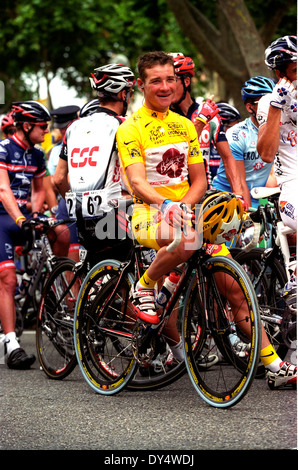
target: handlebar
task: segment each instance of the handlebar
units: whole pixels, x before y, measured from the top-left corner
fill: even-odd
[[[178,246],[181,241],[182,235],[182,231],[186,236],[186,227],[184,224],[183,229],[179,228],[181,227],[175,229],[174,232],[174,238],[172,242],[167,246],[166,251],[170,253],[171,252]],[[186,204],[182,203],[180,204],[182,210],[185,214],[188,213]]]
[[[42,225],[45,227],[53,228],[59,225],[70,223],[74,223],[74,220],[69,218],[57,219],[42,217],[33,217],[31,218],[26,220],[23,224],[30,225],[33,230],[37,225]]]
[[[32,217],[23,222],[22,227],[25,239],[26,240],[21,253],[25,254],[29,252],[32,248],[35,242],[35,228],[41,225],[45,228],[49,229],[54,228],[59,225],[63,225],[69,223],[74,223],[74,220],[69,218],[58,219],[48,218],[42,215],[43,216]]]
[[[181,240],[182,236],[182,231],[180,228],[177,230],[175,230],[175,233],[174,240],[167,246],[166,251],[170,253],[171,252],[178,246]]]

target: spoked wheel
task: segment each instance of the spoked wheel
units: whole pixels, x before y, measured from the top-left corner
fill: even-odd
[[[69,375],[75,367],[77,363],[75,353],[73,339],[73,328],[75,304],[81,284],[81,280],[78,276],[70,290],[68,288],[75,275],[73,270],[75,263],[72,259],[68,259],[62,261],[57,264],[48,279],[43,290],[37,321],[36,338],[37,353],[42,368],[48,377],[55,379],[62,379]]]
[[[193,278],[186,294],[184,309],[184,346],[187,370],[194,386],[199,395],[210,405],[221,408],[231,407],[237,403],[246,395],[254,379],[259,359],[261,341],[260,322],[257,300],[249,280],[241,267],[230,258],[214,257],[206,261],[202,267],[200,279]],[[208,357],[216,355],[217,361],[209,367]]]
[[[84,281],[79,296],[79,301],[76,308],[74,329],[76,356],[84,378],[90,387],[98,393],[106,395],[114,394],[125,388],[133,376],[137,365],[131,348],[132,330],[136,321],[129,299],[130,291],[133,285],[133,278],[129,273],[120,277],[119,262],[110,260],[97,264]]]
[[[261,320],[270,341],[280,358],[284,359],[289,351],[296,351],[296,310],[289,308],[284,299],[282,290],[287,280],[286,272],[282,264],[275,258],[271,258],[267,260],[268,265],[264,273],[261,275],[264,264],[265,249],[258,248],[246,253],[242,251],[237,253],[235,259],[242,266],[252,283],[257,296],[259,307]],[[257,377],[263,377],[265,374],[265,369],[260,361],[257,373]]]
[[[134,390],[155,390],[166,386],[181,378],[186,372],[185,361],[178,361],[173,355],[171,351],[170,345],[177,344],[182,337],[182,315],[185,295],[184,291],[180,296],[178,301],[174,307],[165,327],[161,331],[160,333],[153,337],[153,342],[152,347],[148,344],[148,350],[144,352],[144,360],[139,363],[138,368],[131,382],[129,383],[128,388]],[[180,274],[182,271],[176,268],[176,273]],[[146,360],[146,353],[148,356],[148,360]]]

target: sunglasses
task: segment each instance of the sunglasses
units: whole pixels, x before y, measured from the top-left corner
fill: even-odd
[[[34,124],[38,126],[43,130],[47,130],[48,126],[47,122],[46,124],[42,124],[36,123]]]

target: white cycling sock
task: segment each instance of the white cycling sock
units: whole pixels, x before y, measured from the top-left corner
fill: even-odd
[[[16,337],[16,333],[14,332],[10,332],[6,334],[5,339],[6,349],[8,357],[12,351],[20,347],[19,343]]]
[[[184,360],[183,347],[182,341],[181,339],[179,343],[175,345],[170,347],[174,357],[180,362],[181,362]]]
[[[282,362],[282,361],[279,357],[274,360],[274,361],[267,365],[266,364],[266,369],[270,370],[272,372],[277,372],[279,371],[281,367],[280,365]]]

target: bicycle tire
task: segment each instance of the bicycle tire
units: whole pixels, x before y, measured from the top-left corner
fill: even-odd
[[[74,275],[73,270],[75,263],[72,259],[63,259],[56,264],[53,270],[49,275],[43,289],[36,325],[36,343],[37,353],[41,368],[50,379],[61,380],[68,376],[74,369],[77,363],[73,341],[73,324],[76,294],[81,281],[79,276],[69,294],[65,298],[65,293],[70,282]]]
[[[207,404],[219,408],[227,408],[233,406],[244,398],[252,384],[255,376],[259,360],[261,341],[260,319],[257,300],[250,281],[242,267],[231,258],[215,256],[202,263],[198,268],[203,275],[202,283],[195,275],[190,283],[185,299],[183,314],[183,328],[184,350],[187,371],[194,387],[200,396]],[[237,331],[244,327],[248,329],[247,336],[242,331],[242,340],[250,343],[250,347],[245,356],[241,357],[237,351],[233,349],[230,339],[232,321],[229,315],[232,306],[227,299],[231,297],[231,292],[241,293],[245,303],[240,305],[245,312],[245,316],[238,319],[240,312],[236,311],[236,298],[233,307],[234,324],[238,326]],[[218,361],[209,368],[204,367],[204,357],[216,353]],[[221,284],[217,283],[220,276],[222,280]]]
[[[135,316],[131,317],[129,308],[129,294],[134,282],[133,276],[129,273],[120,278],[121,271],[120,267],[121,263],[115,260],[106,260],[95,265],[85,279],[80,290],[75,312],[74,331],[74,341],[77,360],[84,379],[91,388],[99,394],[108,395],[116,394],[126,387],[133,376],[137,365],[131,349],[132,328],[135,323]]]
[[[270,341],[281,359],[285,358],[289,350],[289,348],[284,339],[286,333],[283,332],[285,305],[282,293],[282,289],[287,281],[287,276],[286,271],[280,260],[274,257],[269,257],[266,262],[266,271],[261,275],[262,266],[264,262],[264,258],[265,250],[261,248],[257,248],[247,252],[238,252],[235,257],[236,261],[244,268],[252,283],[257,295],[261,319]],[[265,374],[265,367],[260,363],[257,373],[257,377],[263,377]],[[296,317],[292,320],[296,322]]]

